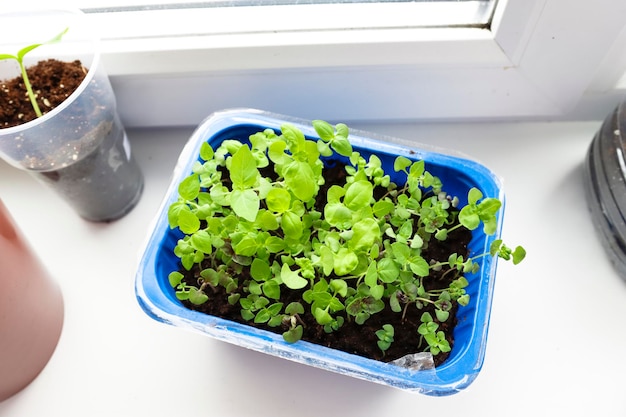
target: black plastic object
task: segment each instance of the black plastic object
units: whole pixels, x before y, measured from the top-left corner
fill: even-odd
[[[626,101],[620,104],[604,121],[601,127],[594,137],[587,154],[584,166],[585,184],[589,209],[590,209],[594,225],[600,236],[602,243],[619,274],[626,279],[626,150],[624,139],[626,134]]]

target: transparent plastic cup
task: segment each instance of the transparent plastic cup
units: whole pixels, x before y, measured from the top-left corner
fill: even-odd
[[[69,62],[79,59],[86,71],[85,78],[78,88],[61,104],[41,117],[21,125],[0,129],[0,157],[13,166],[28,172],[59,195],[82,217],[91,221],[109,221],[122,217],[137,204],[143,189],[143,176],[131,153],[131,148],[124,128],[117,113],[115,97],[106,72],[101,63],[97,40],[89,29],[86,17],[81,11],[61,10],[38,10],[0,14],[0,53],[16,54],[24,46],[47,41],[67,27],[68,31],[60,42],[41,46],[26,55],[25,63],[27,67],[42,60],[53,59]],[[0,61],[0,79],[5,81],[19,76],[19,67],[14,60]]]

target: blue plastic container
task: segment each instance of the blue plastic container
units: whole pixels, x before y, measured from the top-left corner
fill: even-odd
[[[177,229],[171,230],[168,225],[167,212],[169,205],[178,199],[177,188],[180,181],[190,174],[193,163],[197,161],[201,144],[207,140],[215,149],[225,139],[246,140],[252,134],[267,128],[278,130],[283,123],[288,122],[300,128],[309,139],[318,138],[310,122],[250,109],[236,109],[214,113],[198,126],[181,154],[169,188],[151,228],[136,275],[136,296],[143,310],[155,320],[206,334],[217,339],[262,352],[320,368],[406,390],[432,395],[451,395],[467,387],[477,376],[481,369],[485,353],[497,261],[488,257],[483,257],[478,274],[465,275],[470,283],[466,290],[472,299],[468,306],[459,308],[457,315],[458,323],[454,331],[455,342],[448,359],[435,369],[416,371],[350,354],[303,341],[287,344],[280,335],[188,309],[178,301],[168,281],[168,274],[179,268],[179,259],[172,253],[177,241],[182,235]],[[365,156],[375,152],[383,162],[385,171],[391,175],[394,182],[393,162],[398,154],[414,160],[425,160],[427,169],[433,174],[440,177],[447,192],[462,199],[471,187],[478,187],[486,197],[496,197],[505,202],[499,179],[483,165],[464,157],[443,152],[402,146],[393,143],[393,138],[381,137],[362,132],[351,131],[350,140],[354,149]],[[471,254],[487,252],[492,241],[499,237],[502,223],[501,209],[496,235],[488,236],[477,229],[470,244]]]

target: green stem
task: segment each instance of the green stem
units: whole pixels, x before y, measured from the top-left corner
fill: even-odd
[[[421,297],[416,297],[416,298],[407,303],[406,304],[403,310],[403,313],[401,317],[401,319],[402,323],[405,319],[405,318],[409,305],[414,304],[418,301],[429,304],[436,305],[436,302],[433,301],[429,299]]]
[[[456,225],[451,228],[450,228],[447,230],[448,234],[453,231],[463,226],[463,225],[459,223],[459,224]]]
[[[437,262],[430,265],[429,264],[429,269],[431,269],[431,270],[436,268],[439,267],[449,266],[451,264],[448,262]]]
[[[22,76],[28,95],[30,101],[35,112],[37,117],[41,117],[42,113],[39,107],[34,93],[31,86],[27,73],[26,69],[23,63],[20,60],[19,64]]]

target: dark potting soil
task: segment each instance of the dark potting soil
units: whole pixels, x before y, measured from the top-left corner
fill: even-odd
[[[408,308],[403,319],[401,313],[393,312],[388,306],[382,311],[371,316],[364,324],[360,325],[344,317],[344,323],[338,331],[327,333],[317,323],[306,303],[302,302],[302,291],[281,291],[281,301],[286,305],[293,301],[300,301],[305,307],[305,313],[300,316],[304,328],[303,339],[317,344],[380,361],[389,362],[407,355],[424,351],[428,345],[416,331],[421,323],[420,318],[424,311],[429,311],[435,317],[434,307],[419,310],[413,306]],[[224,287],[220,286],[205,291],[210,300],[199,306],[193,304],[187,301],[183,302],[186,307],[214,316],[253,326],[277,333],[282,334],[287,328],[269,326],[245,321],[241,316],[239,303],[232,305],[228,303]],[[443,242],[432,240],[421,255],[427,260],[434,259],[447,260],[450,254],[457,253],[467,258],[468,254],[467,248],[472,236],[470,231],[464,228],[459,228],[449,234],[448,239]],[[377,345],[378,339],[374,332],[382,328],[383,324],[392,324],[395,332],[394,341],[389,349],[383,354]],[[453,274],[433,271],[431,276],[423,281],[427,290],[448,287],[453,279]],[[320,189],[318,196],[325,196],[328,188],[334,184],[343,185],[345,174],[342,168],[325,169],[326,184]],[[451,347],[454,343],[453,330],[457,323],[456,314],[458,306],[454,301],[448,320],[440,325],[439,330],[443,330]],[[179,271],[184,275],[183,281],[191,285],[197,285],[200,270],[197,264],[188,272],[181,267]],[[445,361],[450,354],[441,352],[433,358],[436,367]],[[238,277],[240,284],[247,280],[252,279],[244,267],[243,275]],[[315,205],[319,208],[323,207],[324,201],[320,197]],[[229,180],[223,176],[226,187]],[[337,278],[330,275],[329,279]]]
[[[109,221],[121,217],[135,206],[143,189],[143,176],[130,152],[130,147],[124,130],[115,108],[115,102],[107,79],[94,78],[72,105],[53,117],[62,119],[54,127],[38,134],[44,139],[36,143],[19,133],[11,138],[12,143],[20,143],[21,149],[26,149],[17,161],[41,182],[47,185],[66,200],[81,217],[93,221]],[[77,60],[70,62],[48,59],[27,68],[27,73],[41,111],[45,114],[61,104],[79,87],[89,71]],[[37,119],[29,99],[22,78],[18,77],[0,82],[0,128],[14,127]]]
[[[66,62],[51,59],[42,61],[31,67],[27,68],[27,73],[34,92],[38,96],[36,100],[42,113],[46,113],[62,103],[66,99],[77,89],[87,74],[87,70],[80,61]],[[16,126],[33,120],[37,117],[28,97],[24,83],[21,77],[16,77],[12,79],[0,82],[0,128],[6,128]]]

